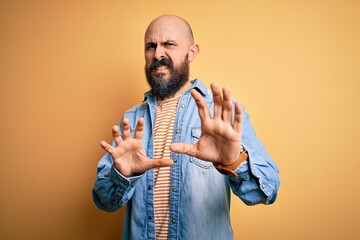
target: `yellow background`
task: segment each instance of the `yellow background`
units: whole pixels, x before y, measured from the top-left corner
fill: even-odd
[[[195,1],[191,0],[175,1],[36,1],[0,1],[0,148],[0,239],[120,239],[124,210],[109,214],[98,210],[92,202],[91,191],[95,177],[97,163],[104,152],[99,146],[99,140],[111,141],[111,126],[118,123],[126,109],[142,101],[143,92],[148,89],[144,76],[143,35],[149,21],[161,14],[170,13],[182,16],[190,22],[201,51],[191,68],[191,77],[199,77],[208,85],[212,82],[231,87],[233,95],[245,104],[257,133],[280,168],[281,186],[275,205],[247,207],[237,198],[232,199],[232,222],[236,239],[360,239],[360,172],[360,126],[360,2],[343,0],[325,1],[275,1],[261,0]]]

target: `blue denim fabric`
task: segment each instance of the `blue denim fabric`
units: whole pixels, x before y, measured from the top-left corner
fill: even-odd
[[[275,201],[280,182],[277,167],[257,137],[249,120],[249,115],[243,110],[243,130],[242,143],[249,155],[249,160],[241,164],[235,171],[239,177],[223,175],[214,168],[212,163],[182,154],[172,153],[171,158],[175,161],[171,168],[171,182],[169,226],[169,239],[233,239],[233,233],[230,221],[230,188],[245,204],[250,205],[261,203],[270,204]],[[126,213],[123,231],[123,239],[155,239],[153,195],[153,170],[149,170],[142,175],[128,178],[123,176],[114,168],[112,160],[109,154],[105,154],[98,164],[97,176],[93,191],[93,200],[100,209],[111,212],[117,210],[126,204]],[[173,142],[195,143],[201,135],[201,123],[196,105],[190,94],[190,89],[183,94],[179,102],[174,129]],[[146,93],[144,102],[125,113],[125,117],[130,119],[130,129],[133,134],[138,119],[142,116],[145,120],[145,128],[143,136],[143,144],[148,157],[153,159],[153,131],[152,127],[155,119],[157,101],[150,93]],[[200,80],[192,80],[192,87],[201,93],[212,111],[213,107],[212,94],[210,90],[206,88]]]

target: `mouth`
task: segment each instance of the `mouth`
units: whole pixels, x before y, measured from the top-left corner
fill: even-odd
[[[169,68],[166,66],[160,66],[156,68],[152,71],[152,75],[155,77],[164,77],[164,76],[169,74],[170,72]]]
[[[159,67],[154,69],[151,73],[152,77],[159,79],[165,80],[168,79],[170,72],[169,68],[166,66],[161,66]]]
[[[159,67],[154,69],[153,71],[156,72],[162,72],[168,69],[168,67],[166,66],[161,66]]]

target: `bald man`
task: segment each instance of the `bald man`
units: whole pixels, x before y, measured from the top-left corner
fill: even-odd
[[[199,52],[199,46],[195,43],[190,25],[181,17],[170,15],[163,15],[152,21],[145,32],[145,72],[147,81],[151,89],[145,95],[145,100],[125,113],[123,120],[112,129],[113,141],[112,145],[102,140],[100,144],[106,153],[99,163],[97,176],[93,191],[94,202],[100,209],[113,212],[127,205],[123,231],[123,239],[234,239],[230,221],[230,190],[248,205],[274,203],[279,186],[278,169],[260,141],[256,136],[247,114],[239,102],[232,99],[229,88],[220,89],[216,84],[212,84],[208,90],[199,79],[189,80],[189,66]]]

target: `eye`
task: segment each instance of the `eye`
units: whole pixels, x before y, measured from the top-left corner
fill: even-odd
[[[146,46],[146,50],[155,49],[157,46],[157,44],[155,43],[148,43]]]
[[[167,41],[163,43],[165,44],[163,45],[168,46],[175,46],[175,43],[170,41]]]

